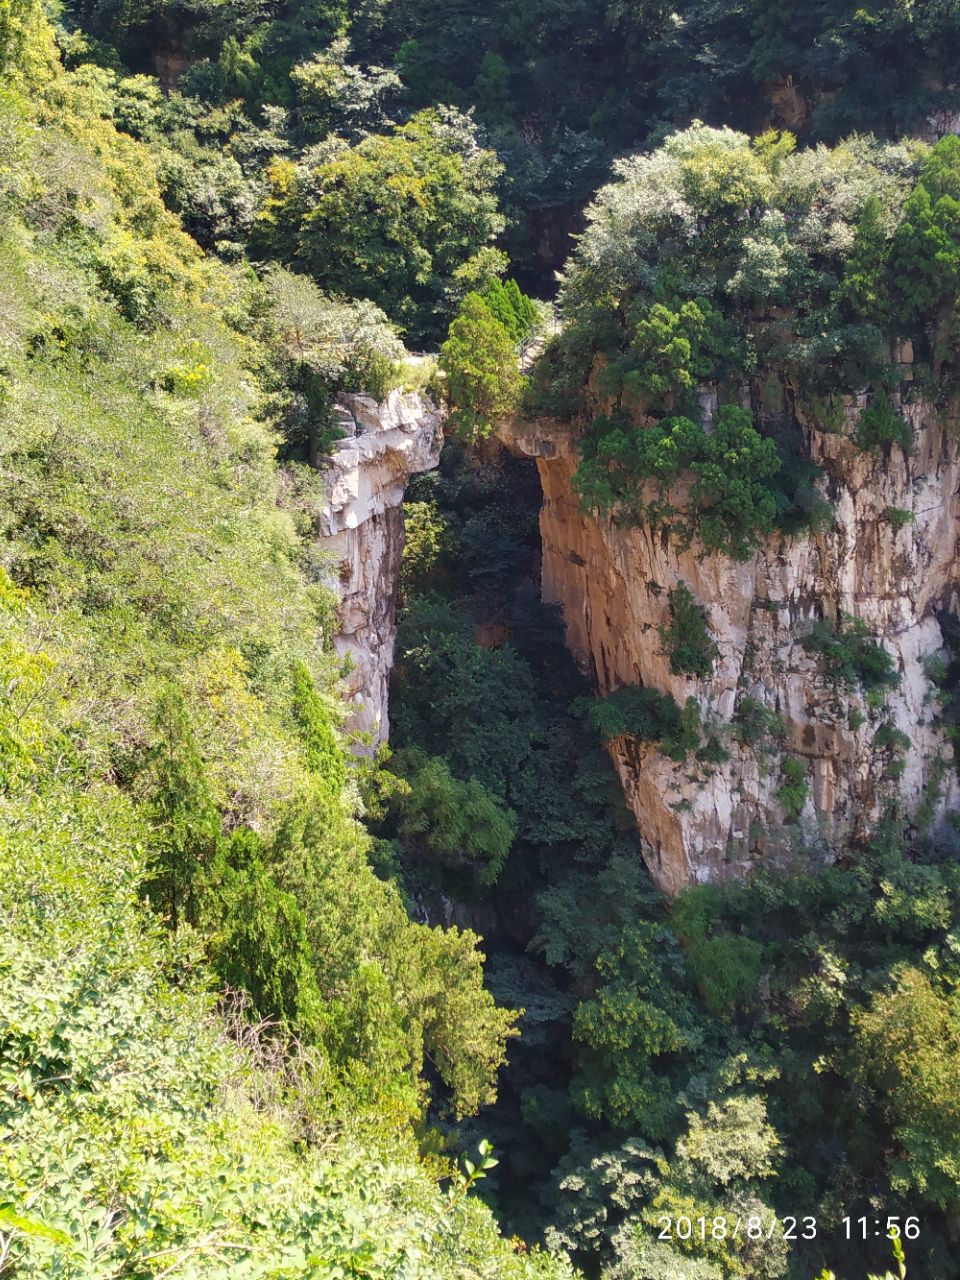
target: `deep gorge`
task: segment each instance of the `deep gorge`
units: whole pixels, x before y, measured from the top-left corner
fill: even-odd
[[[960,17],[953,4],[678,0],[674,6],[579,0],[0,0],[0,1162],[0,1280],[953,1280],[960,1234],[960,507]]]

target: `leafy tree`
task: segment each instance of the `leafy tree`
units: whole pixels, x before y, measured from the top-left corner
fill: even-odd
[[[485,248],[502,227],[492,186],[500,169],[493,154],[479,147],[472,123],[453,112],[422,112],[388,134],[368,136],[352,147],[337,145],[327,157],[291,171],[276,166],[271,175],[271,190],[259,218],[254,242],[269,251],[294,258],[331,292],[371,299],[418,342],[436,334],[451,309],[451,288],[456,270]]]
[[[398,831],[429,857],[455,866],[462,863],[479,865],[479,881],[487,885],[495,882],[508,855],[516,833],[516,814],[501,807],[475,778],[462,783],[454,778],[445,760],[411,751],[398,757],[396,764],[411,786],[400,798],[401,818]]]
[[[756,747],[766,740],[774,742],[785,737],[786,729],[783,717],[764,704],[748,695],[741,698],[739,702],[733,728],[734,737],[745,747]]]
[[[856,1070],[862,1085],[879,1095],[877,1099],[887,1117],[900,1151],[892,1156],[890,1173],[893,1186],[903,1193],[917,1193],[926,1201],[955,1213],[960,1199],[960,1175],[956,1166],[958,1075],[960,1060],[960,1016],[956,996],[940,992],[928,976],[914,967],[904,966],[895,973],[889,990],[876,993],[868,1007],[854,1016]]]
[[[362,391],[382,400],[399,379],[404,348],[385,315],[371,302],[341,302],[326,297],[309,278],[275,266],[265,272],[260,329],[271,358],[264,372],[273,394],[270,400],[284,439],[285,457],[302,457],[318,465],[341,433],[331,417],[332,400],[338,390]]]
[[[538,318],[536,307],[532,300],[522,293],[515,280],[509,279],[505,282],[494,278],[482,292],[481,296],[492,313],[510,335],[516,344],[520,344],[530,336]]]
[[[844,267],[844,274],[839,291],[840,297],[854,318],[886,329],[890,322],[889,280],[887,272],[891,249],[891,238],[880,197],[874,193],[866,201],[858,222],[852,248]]]
[[[446,390],[452,406],[451,418],[458,432],[466,439],[475,439],[489,434],[496,420],[516,411],[519,406],[522,385],[515,340],[480,295],[471,292],[465,298],[441,349],[440,367],[446,377]]]
[[[0,666],[9,686],[0,717],[1,847],[23,869],[22,891],[4,901],[5,987],[17,995],[0,1033],[4,1081],[38,1068],[45,1031],[15,1012],[39,1000],[63,1030],[64,1079],[49,1082],[49,1096],[0,1087],[3,1201],[21,1200],[24,1186],[43,1187],[38,1215],[62,1217],[84,1258],[60,1261],[16,1247],[18,1272],[167,1267],[171,1256],[217,1269],[203,1224],[218,1203],[223,1234],[245,1251],[223,1265],[260,1268],[267,1257],[339,1256],[319,1226],[310,1240],[290,1228],[324,1176],[304,1147],[345,1128],[405,1146],[416,1185],[436,1197],[410,1137],[434,1090],[440,1107],[460,1117],[491,1101],[515,1017],[487,992],[475,934],[412,923],[398,891],[373,874],[339,735],[338,664],[323,642],[335,630],[331,598],[309,569],[308,545],[287,508],[291,485],[275,466],[275,402],[303,370],[333,382],[357,353],[370,307],[331,302],[285,275],[258,280],[203,253],[162,205],[149,150],[112,124],[104,76],[74,77],[48,62],[51,85],[19,81],[8,107],[32,184],[0,227],[0,256],[8,273],[2,386],[0,422],[8,448],[4,473],[5,574],[0,575]],[[254,1227],[240,1182],[228,1191],[217,1170],[247,1167],[249,1156],[280,1191]],[[299,1114],[286,1116],[286,1046],[310,1062]],[[241,1005],[228,1031],[210,991],[228,983]],[[34,122],[43,115],[57,141],[52,156]],[[157,1175],[156,1150],[183,1155]],[[45,57],[52,38],[36,12]],[[78,224],[75,210],[96,207],[97,216]],[[331,1157],[334,1180],[350,1161]],[[370,1155],[381,1139],[356,1137]],[[55,631],[55,655],[38,658]],[[384,1239],[371,1256],[392,1256]]]
[[[671,917],[673,928],[684,949],[688,969],[708,1008],[715,1013],[729,1013],[753,998],[760,971],[762,948],[751,938],[738,936],[719,927],[723,908],[722,900],[712,886],[699,886],[685,891],[674,904]]]
[[[569,1152],[555,1167],[550,1192],[550,1206],[553,1220],[547,1232],[551,1247],[566,1249],[586,1259],[609,1257],[612,1243],[624,1221],[637,1214],[659,1185],[658,1164],[662,1158],[659,1152],[631,1139],[615,1147],[600,1150],[586,1141],[584,1133],[577,1133]]]
[[[403,600],[412,599],[435,587],[441,575],[449,571],[450,561],[456,552],[456,534],[450,522],[446,519],[434,500],[421,501],[408,501],[404,507],[405,538],[400,578],[400,593]]]
[[[617,1128],[632,1130],[658,1142],[671,1132],[676,1119],[675,1091],[669,1075],[669,1064],[681,1051],[695,1049],[701,1034],[693,1006],[679,985],[669,980],[663,963],[654,958],[657,950],[669,947],[669,936],[651,923],[642,923],[625,930],[616,946],[599,957],[596,967],[602,983],[595,997],[581,1004],[574,1015],[573,1037],[580,1046],[575,1096],[579,1106],[592,1118],[604,1117]]]
[[[472,87],[472,94],[484,119],[492,123],[498,123],[507,120],[515,111],[515,104],[512,99],[511,88],[511,68],[504,58],[492,49],[486,49]]]
[[[408,689],[395,706],[395,720],[399,744],[413,743],[433,755],[442,755],[458,778],[476,778],[495,798],[507,798],[510,780],[529,756],[531,742],[531,699],[534,688],[532,674],[512,647],[484,648],[476,645],[470,620],[450,605],[421,601],[402,622],[397,637],[397,673]]]
[[[329,713],[324,706],[308,668],[302,660],[297,660],[293,667],[293,694],[294,716],[303,741],[306,764],[321,786],[325,802],[330,805],[336,804],[346,780],[342,751],[333,732]]]
[[[936,144],[925,164],[916,187],[904,205],[903,220],[896,232],[891,251],[890,265],[898,288],[899,317],[907,324],[918,328],[926,317],[941,318],[944,308],[953,309],[960,280],[960,140],[949,134]]]
[[[717,360],[723,357],[727,341],[721,316],[706,300],[682,302],[675,310],[659,301],[648,307],[638,304],[631,308],[627,326],[631,336],[628,352],[610,365],[603,373],[603,385],[613,390],[622,390],[650,410],[687,411],[695,402],[692,395],[698,381],[715,371]]]
[[[319,141],[335,131],[342,136],[357,138],[365,132],[379,131],[385,126],[391,102],[399,95],[402,85],[395,72],[381,67],[360,68],[347,62],[349,43],[343,39],[333,43],[329,48],[292,68],[290,78],[295,97],[297,126],[304,141],[310,143]]]
[[[158,737],[151,751],[151,781],[153,818],[157,829],[157,864],[147,882],[147,889],[159,908],[167,913],[175,929],[181,919],[196,924],[198,915],[198,885],[218,854],[221,840],[220,818],[206,781],[203,761],[197,747],[186,705],[178,690],[169,687],[162,695],[157,706],[155,724]]]
[[[669,694],[662,694],[650,687],[625,686],[602,698],[582,704],[591,723],[605,741],[626,735],[644,742],[656,743],[664,754],[678,762],[683,761],[691,751],[697,750],[701,743],[701,722],[699,705],[695,698],[689,697],[682,709]]]
[[[231,989],[248,993],[254,1010],[264,1018],[278,1021],[310,1042],[316,1040],[322,1028],[322,1003],[304,916],[294,896],[280,889],[265,859],[267,852],[261,840],[248,830],[236,832],[208,873],[204,887],[204,927],[212,933],[209,948],[211,962],[220,980]]]

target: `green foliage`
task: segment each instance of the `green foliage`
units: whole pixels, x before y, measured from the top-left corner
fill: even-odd
[[[659,1152],[632,1138],[603,1150],[595,1144],[589,1145],[581,1132],[576,1135],[570,1151],[558,1164],[554,1173],[551,1199],[556,1202],[555,1217],[547,1231],[551,1246],[569,1250],[592,1262],[609,1254],[611,1240],[617,1237],[619,1228],[647,1202],[658,1185],[657,1169]]]
[[[503,809],[475,778],[462,783],[454,778],[445,760],[411,751],[398,757],[394,764],[409,783],[409,789],[400,799],[400,834],[411,839],[421,856],[454,865],[479,865],[479,879],[482,884],[493,884],[499,876],[516,835],[516,816],[510,809]]]
[[[252,300],[267,356],[262,373],[270,393],[270,408],[284,443],[284,456],[319,464],[340,434],[331,419],[331,403],[337,391],[364,392],[381,401],[401,381],[404,349],[387,318],[373,303],[361,301],[344,302],[326,297],[308,277],[271,266]]]
[[[133,840],[145,833],[131,805],[108,787],[84,795],[53,783],[3,811],[5,879],[17,867],[18,892],[5,896],[1,964],[6,995],[0,1021],[0,1194],[17,1208],[1,1224],[7,1257],[24,1277],[134,1270],[148,1273],[178,1257],[184,1276],[266,1274],[280,1260],[301,1269],[320,1256],[331,1269],[354,1267],[359,1256],[368,1275],[386,1277],[418,1256],[414,1274],[432,1277],[490,1265],[496,1273],[529,1278],[570,1273],[539,1254],[522,1261],[499,1238],[486,1210],[462,1196],[454,1203],[439,1191],[406,1138],[368,1124],[343,1129],[353,1104],[321,1055],[292,1051],[263,1040],[235,1012],[230,1037],[207,992],[195,947],[161,933],[137,902],[138,858]]]
[[[158,703],[155,726],[157,736],[148,758],[149,762],[152,818],[157,830],[157,865],[145,887],[158,908],[168,915],[174,929],[181,918],[193,924],[197,924],[199,909],[196,894],[198,882],[215,858],[220,842],[221,820],[206,781],[203,761],[197,746],[189,714],[180,691],[172,687],[162,694]]]
[[[322,788],[326,802],[334,804],[346,781],[343,755],[332,729],[329,712],[325,708],[308,667],[301,659],[293,664],[292,692],[294,715],[303,743],[306,763]]]
[[[575,1061],[570,1079],[558,1067],[569,1035],[543,975],[511,978],[509,999],[543,1013],[515,1046],[492,1124],[513,1137],[497,1172],[497,1199],[516,1222],[534,1194],[551,1240],[612,1275],[646,1274],[656,1261],[663,1274],[784,1275],[789,1245],[776,1233],[760,1242],[658,1242],[659,1213],[711,1218],[732,1208],[772,1221],[774,1208],[820,1215],[855,1177],[870,1194],[891,1196],[890,1169],[897,1157],[882,1102],[857,1086],[850,1020],[884,983],[894,960],[923,954],[951,975],[960,896],[953,857],[923,844],[907,849],[893,831],[842,866],[822,865],[820,849],[807,859],[800,830],[790,873],[763,866],[768,837],[754,827],[758,864],[748,883],[696,890],[672,904],[670,915],[651,897],[630,831],[613,843],[598,774],[589,780],[583,764],[593,736],[548,706],[570,696],[558,675],[564,651],[509,597],[529,561],[520,555],[492,593],[475,574],[494,543],[469,541],[455,548],[448,572],[431,583],[446,603],[407,600],[392,707],[398,739],[446,759],[455,778],[478,777],[517,813],[517,836],[490,904],[528,903],[537,931],[533,946],[574,990]],[[502,471],[450,449],[438,475],[417,482],[414,502],[429,494],[438,517],[461,536],[479,512],[509,510],[517,523],[523,508],[512,462]],[[665,708],[655,691],[622,690],[596,713],[609,732],[659,733]],[[780,751],[783,726],[773,709],[741,697],[743,737]],[[804,763],[790,759],[780,780],[805,793],[809,783]],[[831,1255],[851,1274],[865,1254],[840,1242]],[[793,1246],[791,1266],[821,1266],[821,1254]],[[750,1061],[732,1077],[719,1065],[746,1046]],[[940,1274],[933,1244],[919,1274]],[[844,622],[842,636],[854,640],[861,629]]]
[[[777,504],[768,484],[782,466],[773,441],[758,434],[747,411],[728,405],[721,408],[709,434],[686,418],[667,419],[647,428],[625,427],[603,417],[597,419],[585,446],[585,457],[575,477],[575,485],[584,505],[631,520],[646,521],[678,536],[687,545],[696,537],[706,550],[717,550],[745,561],[774,525]],[[674,486],[686,472],[694,476],[684,508],[677,510],[670,500]],[[643,484],[652,481],[656,491],[647,498]]]
[[[484,302],[496,318],[507,331],[514,342],[519,345],[531,336],[538,318],[537,308],[531,299],[522,293],[515,280],[509,279],[505,282],[494,278],[481,293]]]
[[[818,621],[801,643],[807,652],[818,655],[826,678],[849,690],[860,686],[866,693],[879,692],[897,685],[899,677],[889,652],[871,637],[862,619],[845,615],[839,625],[828,619]]]
[[[711,374],[717,363],[730,355],[730,338],[719,312],[705,300],[682,302],[676,311],[658,301],[647,309],[638,303],[631,308],[627,322],[630,345],[626,352],[602,371],[603,389],[624,393],[648,408],[669,411],[693,411],[696,402],[691,394],[699,380]]]
[[[890,990],[876,993],[869,1006],[854,1018],[856,1057],[860,1078],[867,1087],[877,1090],[902,1154],[895,1160],[891,1172],[893,1185],[901,1192],[913,1192],[943,1209],[956,1210],[960,1188],[954,1155],[956,1147],[955,1116],[960,1025],[956,995],[941,993],[926,974],[906,965],[894,973]]]
[[[455,535],[449,523],[440,512],[435,501],[409,501],[404,506],[405,537],[400,579],[400,592],[402,598],[411,598],[425,593],[436,585],[441,575],[448,569],[450,561],[456,550]]]
[[[948,610],[940,610],[937,616],[942,635],[945,653],[933,655],[927,662],[925,669],[939,707],[938,719],[949,739],[955,743],[960,725],[960,628],[955,617]],[[960,757],[954,749],[955,766],[960,769]]]
[[[956,344],[957,142],[884,144],[944,110],[960,34],[951,6],[721,6],[381,3],[76,0],[56,40],[35,2],[0,6],[0,417],[4,571],[0,576],[0,868],[4,870],[0,1126],[0,1251],[17,1275],[283,1274],[563,1277],[568,1263],[506,1244],[468,1190],[483,1175],[512,1225],[541,1193],[559,1244],[610,1276],[778,1277],[788,1265],[781,1239],[660,1242],[656,1216],[810,1211],[827,1223],[848,1199],[925,1206],[917,1276],[948,1275],[954,1195],[951,1050],[960,896],[952,847],[885,834],[835,868],[810,859],[798,829],[790,875],[771,873],[775,842],[751,825],[752,880],[677,903],[668,921],[644,874],[635,825],[596,734],[569,705],[583,691],[554,623],[523,597],[536,573],[535,513],[516,474],[473,459],[418,487],[405,580],[395,709],[405,780],[380,769],[376,853],[353,813],[377,766],[348,765],[339,742],[333,611],[310,548],[321,462],[338,438],[330,403],[341,388],[381,396],[405,379],[393,322],[434,343],[471,289],[497,328],[475,312],[447,371],[471,430],[516,407],[534,311],[505,274],[495,182],[525,281],[549,279],[611,157],[658,139],[599,194],[563,285],[563,326],[538,375],[551,409],[594,421],[580,472],[590,504],[742,559],[775,530],[827,529],[832,521],[792,406],[873,390],[859,437],[866,448],[907,447],[886,340],[907,335],[946,404]],[[491,1102],[514,1017],[486,991],[477,937],[410,923],[402,895],[416,889],[418,911],[471,913],[535,948],[489,965],[500,999],[527,1009],[491,1125],[505,1154],[451,1166],[417,1157],[407,1123],[436,1151],[423,1116],[456,1118]],[[632,689],[596,709],[596,724],[710,762],[725,749],[697,706]],[[896,678],[887,654],[847,620],[813,644],[829,674],[879,703]],[[773,118],[787,98],[797,92],[807,139],[859,133],[837,148],[796,149],[791,135],[745,136],[697,124],[671,136],[671,120]],[[693,602],[679,599],[664,641],[684,669],[707,674],[712,656]],[[733,732],[745,743],[779,741],[777,716],[742,697]],[[891,775],[905,736],[883,717],[873,741]],[[830,1241],[845,1274],[873,1262],[839,1239]],[[940,718],[950,727],[956,671],[943,662]],[[823,1263],[817,1243],[789,1260],[797,1273]],[[787,758],[788,810],[807,780]],[[244,266],[247,249],[301,270]],[[243,989],[216,1010],[210,986]],[[163,65],[165,83],[126,71]]]
[[[391,102],[402,91],[401,81],[394,71],[375,66],[364,69],[346,62],[349,45],[345,39],[339,39],[307,60],[297,64],[290,70],[290,82],[295,100],[296,122],[299,135],[306,143],[317,142],[335,132],[342,136],[356,136],[376,131],[385,124]]]
[[[673,904],[671,918],[672,926],[684,949],[688,969],[708,1008],[714,1013],[729,1014],[738,1006],[749,1001],[754,994],[760,972],[762,949],[753,939],[738,936],[718,927],[723,905],[719,894],[708,885],[685,891]]]
[[[788,821],[796,821],[800,816],[809,795],[809,786],[807,780],[807,764],[793,756],[785,756],[781,768],[781,782],[777,790],[777,798],[783,807]]]
[[[471,292],[466,296],[441,348],[440,367],[446,378],[446,392],[452,409],[451,420],[458,434],[465,440],[473,440],[488,435],[497,419],[510,415],[519,407],[522,385],[515,339],[481,295]]]
[[[254,245],[306,268],[332,292],[372,300],[417,341],[436,335],[451,309],[447,287],[458,268],[482,251],[502,227],[492,187],[500,169],[492,152],[480,149],[471,123],[453,112],[422,112],[388,134],[368,136],[351,147],[336,144],[323,159],[297,167],[277,161],[268,175],[270,189],[255,226]]]
[[[48,58],[49,30],[32,14],[50,84],[34,74],[11,109],[21,124],[30,184],[0,227],[5,296],[0,318],[4,570],[0,574],[0,870],[12,889],[4,896],[0,1030],[0,1202],[10,1209],[0,1229],[4,1263],[25,1276],[117,1274],[268,1275],[284,1269],[419,1274],[570,1275],[566,1263],[509,1249],[482,1206],[438,1191],[443,1161],[422,1162],[412,1136],[428,1105],[457,1119],[492,1101],[516,1014],[494,1004],[475,933],[412,923],[397,889],[374,876],[338,732],[337,664],[329,649],[334,616],[285,501],[289,491],[274,462],[276,397],[294,391],[278,347],[304,366],[336,346],[345,308],[273,275],[264,289],[247,273],[205,257],[162,206],[148,149],[113,129],[96,77],[70,77]],[[361,341],[334,357],[352,363]]]
[[[746,747],[755,748],[763,744],[774,745],[786,732],[783,717],[758,700],[748,695],[742,697],[739,701],[733,723],[733,733],[736,740]]]
[[[896,233],[891,252],[891,269],[897,284],[897,300],[903,321],[914,330],[930,317],[941,323],[953,314],[960,277],[960,232],[957,225],[960,208],[960,146],[955,136],[949,135],[939,141],[926,159],[916,187],[905,203],[902,222]]]
[[[893,507],[887,507],[884,512],[884,517],[887,521],[895,530],[899,530],[913,523],[915,517],[913,511],[905,509]]]
[[[888,395],[882,391],[875,394],[869,407],[862,412],[857,423],[855,439],[859,449],[877,451],[898,443],[904,454],[909,455],[913,449],[913,436],[909,424],[894,408]]]
[[[253,833],[246,830],[235,833],[206,874],[203,885],[206,913],[201,916],[204,929],[210,933],[209,956],[218,978],[230,989],[248,993],[254,1009],[263,1017],[297,1030],[304,1039],[314,1041],[321,1037],[323,1024],[322,998],[306,920],[294,895],[280,888],[266,859],[268,852]]]
[[[578,441],[582,457],[576,482],[583,506],[626,522],[638,521],[743,560],[778,527],[791,534],[828,529],[833,518],[794,412],[798,395],[811,406],[868,389],[873,393],[855,437],[864,450],[911,445],[909,424],[895,411],[898,367],[890,364],[889,341],[909,332],[917,352],[946,382],[951,352],[949,300],[923,303],[924,324],[905,319],[909,308],[896,296],[895,246],[912,188],[940,152],[855,138],[832,150],[786,151],[766,157],[741,134],[696,123],[669,136],[658,150],[619,163],[618,180],[603,188],[588,211],[588,226],[562,279],[560,305],[566,325],[532,372],[531,405],[539,411],[592,421]],[[952,171],[944,155],[927,181],[949,189]]]
[[[577,1084],[579,1103],[590,1117],[603,1117],[617,1127],[639,1133],[654,1141],[662,1140],[670,1132],[676,1115],[676,1100],[668,1069],[671,1059],[682,1050],[695,1046],[700,1035],[692,1004],[682,990],[664,980],[664,968],[653,959],[654,949],[670,945],[667,934],[650,923],[643,923],[624,931],[616,946],[599,957],[596,964],[603,983],[596,997],[581,1004],[574,1015],[573,1036],[580,1046],[581,1071]]]
[[[709,630],[703,610],[684,582],[680,581],[669,593],[670,624],[660,628],[660,636],[673,674],[687,673],[705,680],[711,674],[718,650]]]
[[[688,390],[694,386],[696,375],[706,372],[709,366],[694,358],[694,347],[702,340],[706,326],[702,308],[694,301],[682,305],[677,313],[660,304],[654,304],[647,317],[637,321],[631,344],[631,353],[636,361],[636,367],[625,380],[625,386],[641,395],[649,393],[655,400],[674,390]]]
[[[444,604],[421,602],[404,618],[397,635],[397,672],[407,689],[394,713],[399,744],[414,743],[432,755],[443,755],[456,777],[477,779],[495,798],[506,798],[510,792],[510,781],[530,750],[530,702],[533,690],[532,677],[513,647],[483,648],[475,644],[472,625],[464,615]]]
[[[896,1276],[889,1269],[882,1276],[870,1274],[866,1280],[906,1280],[907,1274],[905,1253],[901,1239],[891,1233],[890,1237],[892,1250],[897,1267]],[[816,1280],[837,1280],[834,1272],[826,1268],[817,1276]]]
[[[865,202],[857,224],[851,250],[844,265],[843,278],[837,294],[854,319],[886,329],[890,322],[890,282],[887,273],[891,249],[890,231],[879,195],[871,194]]]
[[[910,738],[898,728],[893,720],[888,719],[879,726],[874,736],[874,747],[883,750],[889,750],[895,754],[903,754],[911,745]]]
[[[589,721],[602,738],[608,740],[627,735],[640,741],[658,744],[662,753],[679,762],[701,745],[701,723],[699,705],[694,697],[689,698],[681,709],[670,694],[662,694],[649,687],[626,686],[585,705]]]

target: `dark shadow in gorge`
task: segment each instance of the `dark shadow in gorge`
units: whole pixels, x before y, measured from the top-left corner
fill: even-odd
[[[514,817],[516,834],[495,884],[485,884],[474,866],[437,861],[423,839],[405,833],[394,815],[376,833],[393,846],[396,867],[414,910],[437,923],[458,923],[480,932],[489,958],[488,981],[499,1002],[524,1009],[520,1039],[513,1041],[495,1104],[458,1129],[458,1147],[488,1137],[502,1162],[483,1187],[508,1230],[536,1239],[551,1216],[543,1204],[552,1172],[569,1148],[572,1131],[589,1127],[571,1103],[569,1086],[575,1063],[570,1024],[574,1007],[596,986],[596,953],[630,912],[663,915],[643,865],[636,832],[608,755],[582,718],[581,704],[592,692],[565,647],[560,617],[540,602],[539,480],[534,463],[486,449],[481,457],[448,444],[437,472],[414,478],[407,496],[408,543],[402,580],[397,654],[391,689],[392,748],[401,772],[412,751],[442,758],[456,779],[475,779]]]

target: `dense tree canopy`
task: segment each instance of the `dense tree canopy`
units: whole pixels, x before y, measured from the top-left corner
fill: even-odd
[[[502,227],[492,187],[499,168],[493,153],[479,148],[471,122],[455,113],[426,111],[389,135],[367,137],[352,147],[335,143],[316,164],[308,161],[295,169],[289,162],[276,162],[271,172],[270,189],[256,228],[255,243],[304,266],[331,291],[371,298],[409,332],[414,343],[437,335],[457,272],[467,270]]]

